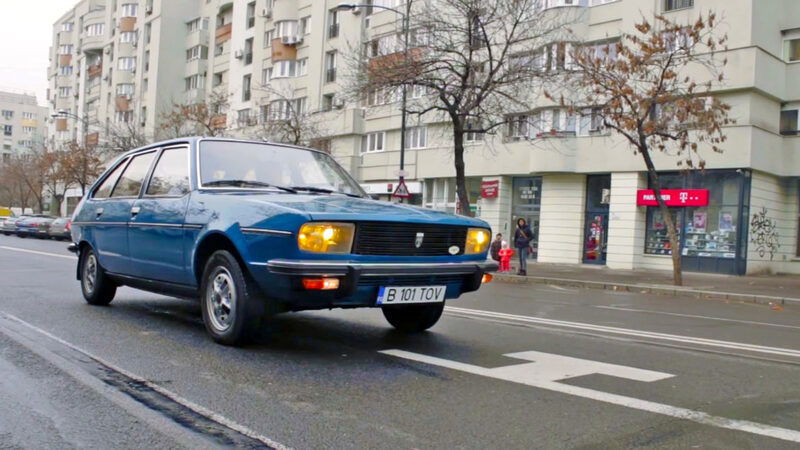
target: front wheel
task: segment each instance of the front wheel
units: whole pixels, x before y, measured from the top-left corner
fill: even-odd
[[[229,251],[219,250],[212,254],[205,266],[201,287],[203,320],[207,331],[214,340],[220,344],[236,346],[244,343],[254,335],[260,324],[260,320],[263,313],[263,301],[258,295],[258,289],[248,278],[248,274],[244,273],[238,261]]]
[[[81,252],[80,263],[81,287],[84,298],[91,305],[101,306],[108,305],[113,299],[115,295],[117,287],[107,275],[100,265],[93,249],[87,248]]]
[[[387,320],[393,327],[402,332],[409,333],[415,333],[424,331],[436,324],[442,315],[445,303],[441,303],[392,306],[387,306],[382,308],[382,312]]]

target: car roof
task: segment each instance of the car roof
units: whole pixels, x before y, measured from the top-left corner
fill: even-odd
[[[280,143],[265,141],[214,137],[193,136],[173,139],[157,142],[125,152],[119,159],[144,151],[156,148],[182,144],[187,144],[194,145],[201,141],[234,142],[260,144],[311,151],[319,153],[326,153],[316,149],[302,146]]]

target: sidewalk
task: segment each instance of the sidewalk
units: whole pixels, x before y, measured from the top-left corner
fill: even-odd
[[[584,265],[569,265],[528,262],[528,277],[516,276],[516,268],[509,273],[495,274],[495,280],[503,282],[533,283],[585,288],[616,290],[677,296],[691,296],[699,298],[717,298],[779,306],[788,305],[800,308],[800,276],[788,275],[737,276],[683,272],[684,285],[679,287],[672,285],[672,273],[668,271],[610,269],[604,266]]]

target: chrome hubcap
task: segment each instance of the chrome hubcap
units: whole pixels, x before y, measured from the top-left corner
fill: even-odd
[[[235,286],[230,272],[225,267],[219,267],[212,276],[212,280],[207,289],[206,297],[206,301],[212,326],[219,331],[225,331],[230,328],[234,317],[236,297]]]
[[[87,258],[85,262],[83,274],[83,280],[84,288],[87,293],[93,293],[95,287],[97,276],[97,263],[95,255],[92,252]]]

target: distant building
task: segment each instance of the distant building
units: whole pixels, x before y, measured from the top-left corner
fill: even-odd
[[[47,134],[46,126],[48,114],[48,109],[38,105],[35,94],[0,91],[0,126],[2,147],[0,147],[0,163],[6,161],[16,152],[23,153],[43,144]]]

